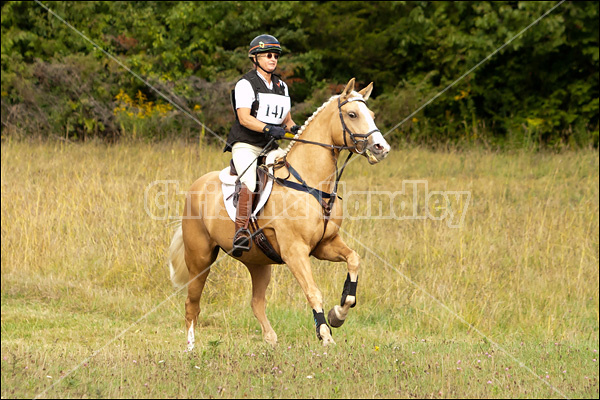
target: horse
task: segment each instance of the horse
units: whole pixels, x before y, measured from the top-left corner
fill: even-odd
[[[333,262],[346,262],[348,271],[340,305],[335,305],[328,313],[329,324],[336,328],[341,326],[347,318],[350,309],[356,305],[356,292],[360,261],[358,253],[347,246],[339,234],[343,218],[342,201],[335,192],[344,167],[354,153],[367,157],[369,164],[377,164],[389,154],[390,147],[374,123],[374,113],[365,105],[373,89],[373,82],[358,92],[354,90],[355,81],[352,77],[340,95],[335,95],[318,108],[299,130],[283,153],[283,161],[271,176],[278,183],[273,185],[271,196],[257,217],[258,225],[300,285],[313,312],[317,338],[326,346],[335,343],[324,315],[322,295],[313,278],[310,257]],[[221,249],[231,256],[234,223],[226,214],[218,171],[212,171],[197,179],[191,186],[187,195],[181,223],[175,232],[169,250],[170,279],[177,288],[187,285],[187,298],[185,302],[185,316],[188,350],[194,349],[196,327],[200,310],[199,303],[210,268]],[[255,245],[250,250],[235,258],[242,262],[250,272],[252,284],[251,308],[261,327],[264,340],[275,347],[278,339],[266,315],[266,291],[271,279],[273,260]],[[343,150],[349,150],[349,155],[340,171],[338,167],[338,158]]]

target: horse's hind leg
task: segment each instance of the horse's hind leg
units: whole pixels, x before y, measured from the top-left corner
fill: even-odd
[[[199,304],[202,292],[208,275],[210,271],[210,266],[215,260],[219,251],[219,247],[211,248],[207,246],[202,246],[193,250],[186,249],[186,254],[185,258],[189,271],[188,294],[185,304],[187,341],[189,351],[193,350],[195,343],[195,339],[194,330],[197,325],[197,321],[200,310]]]
[[[252,279],[252,297],[251,306],[255,316],[258,320],[261,326],[263,337],[266,342],[274,346],[277,344],[277,335],[273,329],[266,315],[266,291],[270,282],[272,266],[268,264],[266,265],[256,265],[246,264]]]

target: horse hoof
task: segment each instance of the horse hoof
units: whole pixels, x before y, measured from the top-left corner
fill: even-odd
[[[187,337],[187,351],[189,352],[193,350],[195,345],[194,326],[194,322],[192,321],[188,330]]]
[[[319,333],[319,339],[323,341],[322,342],[323,346],[334,345],[336,344],[332,336],[331,335],[331,331],[327,324],[323,324],[320,326]]]
[[[276,347],[278,343],[277,340],[277,335],[273,332],[272,334],[268,334],[264,336],[264,338],[265,342],[273,347]]]
[[[336,345],[336,342],[334,340],[330,335],[328,338],[323,338],[323,339],[322,343],[324,347],[331,345]]]
[[[328,321],[331,327],[338,328],[342,326],[345,321],[345,319],[343,320],[339,319],[335,311],[335,307],[329,311],[328,316]]]

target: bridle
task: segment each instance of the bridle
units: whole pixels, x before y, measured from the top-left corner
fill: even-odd
[[[324,237],[331,214],[334,203],[337,197],[338,185],[345,168],[354,152],[353,149],[358,155],[363,155],[367,149],[368,140],[370,136],[376,132],[380,132],[378,128],[364,134],[353,133],[348,127],[343,117],[342,107],[349,102],[358,101],[366,103],[363,98],[353,97],[342,102],[338,97],[338,111],[343,131],[344,145],[342,146],[317,142],[295,138],[283,138],[293,141],[321,146],[335,150],[349,150],[349,154],[340,169],[336,162],[336,175],[332,192],[328,193],[308,186],[297,171],[291,166],[285,156],[280,163],[275,163],[274,168],[285,166],[289,171],[288,177],[284,178],[278,178],[271,174],[268,175],[276,182],[281,185],[292,189],[306,192],[315,197],[323,209],[324,217],[324,227],[322,236],[315,249]],[[347,135],[352,140],[353,146],[348,146]],[[293,182],[289,180],[291,174],[299,183]]]
[[[311,144],[336,150],[349,150],[352,155],[352,150],[355,150],[358,155],[363,155],[367,149],[368,140],[370,136],[376,132],[380,132],[380,130],[376,128],[364,134],[353,133],[348,127],[344,119],[342,108],[345,104],[356,101],[360,101],[366,105],[366,100],[357,97],[348,99],[343,102],[338,97],[338,111],[343,131],[344,146],[323,143],[295,138],[291,138],[283,137],[283,139],[301,143]],[[348,146],[347,135],[352,140],[353,146]]]
[[[343,150],[349,150],[348,156],[340,170],[336,163],[336,177],[333,194],[335,194],[337,189],[338,183],[345,168],[353,153],[354,149],[358,155],[363,155],[367,149],[368,140],[371,135],[376,132],[380,132],[380,129],[374,129],[365,134],[361,134],[353,133],[348,127],[344,120],[342,108],[345,104],[355,101],[359,101],[367,105],[364,99],[356,97],[347,99],[343,103],[338,96],[338,112],[343,130],[344,146],[324,143],[296,138],[283,137],[279,139],[289,140],[293,142],[305,143],[340,151]],[[264,156],[266,151],[270,148],[276,138],[271,139],[256,159]],[[287,160],[287,153],[282,162],[274,163],[273,166],[278,167],[284,166],[291,168]],[[346,136],[349,136],[355,146],[348,146]],[[238,176],[238,182],[241,176],[245,174],[252,164],[250,164],[243,173]],[[296,177],[300,182],[302,178]],[[274,176],[268,175],[274,179]]]
[[[343,130],[344,148],[351,150],[355,149],[357,154],[362,155],[366,151],[369,137],[376,132],[381,132],[376,128],[365,134],[353,133],[347,126],[344,120],[342,110],[342,106],[350,102],[356,101],[360,101],[366,105],[366,101],[361,98],[352,98],[348,99],[343,102],[338,97],[338,111]],[[348,146],[346,137],[349,135],[354,145],[355,146]]]
[[[354,152],[353,149],[358,155],[363,155],[367,149],[368,140],[370,136],[376,132],[381,132],[376,128],[364,134],[353,133],[348,127],[344,119],[342,108],[345,104],[355,101],[360,101],[366,105],[366,101],[362,98],[356,97],[350,98],[342,102],[338,96],[338,111],[343,131],[344,145],[342,146],[317,142],[295,138],[283,138],[293,141],[321,146],[335,150],[348,150],[350,151],[340,170],[336,162],[336,176],[332,193],[317,194],[318,190],[308,187],[300,176],[287,161],[287,157],[284,156],[283,160],[278,166],[286,166],[288,170],[302,185],[302,189],[300,189],[293,183],[290,184],[287,178],[282,179],[273,177],[277,183],[299,190],[304,190],[315,196],[324,209],[328,217],[334,201],[337,196],[337,191],[338,185],[345,168]],[[346,138],[348,135],[355,146],[349,146]],[[328,205],[323,200],[323,196],[329,199]]]

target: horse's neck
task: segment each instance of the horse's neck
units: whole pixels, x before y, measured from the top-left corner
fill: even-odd
[[[335,181],[335,176],[336,164],[339,151],[324,147],[312,144],[297,142],[292,148],[288,154],[287,159],[291,166],[296,170],[309,186],[325,191],[329,191],[333,189],[332,183]],[[305,140],[332,145],[330,118],[326,117],[327,110],[323,110],[323,114],[306,126],[305,130],[299,138]]]

